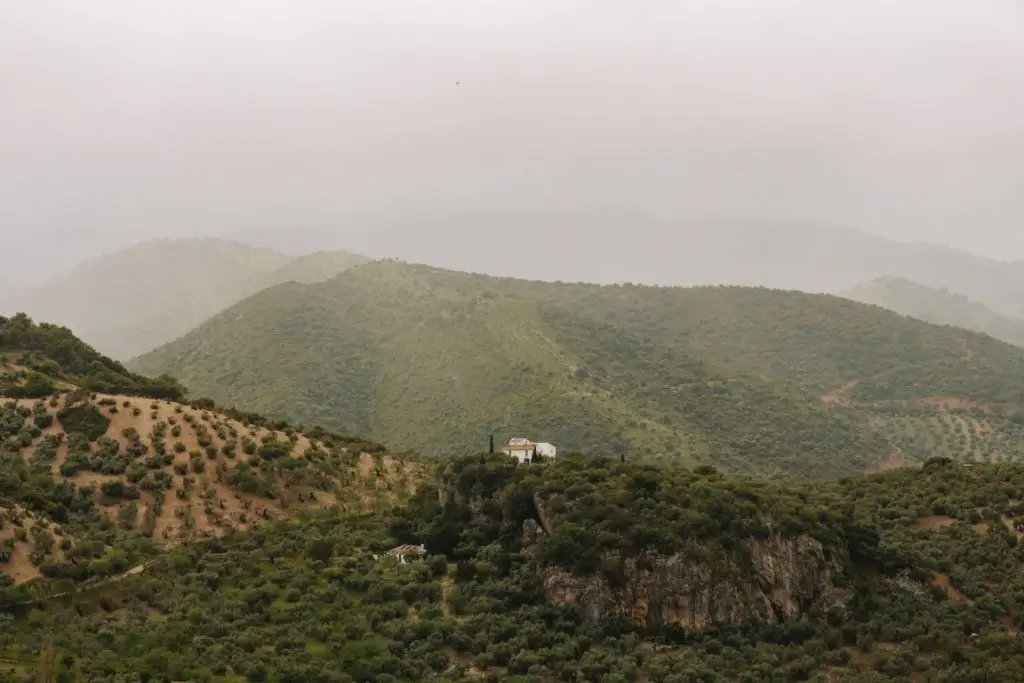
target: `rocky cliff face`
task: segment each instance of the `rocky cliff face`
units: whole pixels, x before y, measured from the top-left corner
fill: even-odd
[[[827,547],[812,537],[775,535],[759,539],[751,538],[730,550],[718,547],[702,547],[697,554],[708,559],[694,560],[686,554],[661,555],[654,552],[627,559],[606,558],[612,566],[618,560],[618,570],[612,578],[603,574],[578,575],[560,567],[537,564],[537,572],[551,600],[574,606],[588,619],[624,618],[638,626],[674,625],[691,632],[716,624],[776,624],[796,618],[810,610],[845,605],[851,592],[837,587],[836,580],[850,561],[844,549]],[[459,493],[456,473],[450,468],[442,474],[438,492],[440,505],[465,505],[474,516],[500,510],[501,491],[484,487],[471,493]],[[557,533],[557,520],[537,494],[533,494],[533,517],[522,524],[522,542],[527,555],[533,555],[544,534]]]
[[[698,630],[716,623],[736,624],[746,622],[774,624],[795,618],[814,606],[844,602],[845,594],[835,587],[834,579],[842,568],[842,558],[832,558],[820,542],[808,537],[783,538],[776,536],[768,539],[747,541],[732,558],[711,564],[691,561],[680,555],[667,556],[649,555],[623,561],[622,581],[613,588],[603,575],[577,576],[558,568],[549,567],[541,571],[543,584],[553,600],[575,606],[587,617],[595,620],[622,616],[638,626],[677,625],[687,630]]]

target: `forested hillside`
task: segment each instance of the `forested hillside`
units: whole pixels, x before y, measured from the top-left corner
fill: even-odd
[[[80,340],[67,328],[46,323],[35,324],[27,315],[19,314],[10,318],[0,317],[0,396],[23,398],[42,398],[50,396],[58,389],[82,388],[88,390],[181,400],[184,394],[182,388],[170,377],[161,377],[155,380],[130,372],[118,362],[104,356]]]
[[[146,373],[169,372],[194,391],[222,402],[299,421],[319,423],[432,455],[452,455],[479,450],[493,432],[501,439],[521,435],[558,444],[560,448],[613,456],[625,453],[649,460],[706,463],[768,475],[800,473],[815,476],[862,471],[871,460],[886,456],[890,449],[861,419],[813,400],[784,385],[716,367],[677,344],[668,344],[546,302],[500,291],[501,281],[387,262],[359,267],[321,286],[288,285],[270,289],[226,311],[175,343],[131,364]]]
[[[54,661],[46,670],[100,683],[124,680],[271,681],[458,681],[668,683],[749,681],[874,683],[1016,681],[1024,661],[1018,630],[1024,623],[1019,592],[1024,589],[1019,524],[1024,496],[1024,468],[931,461],[925,467],[813,487],[725,478],[711,470],[655,469],[612,460],[572,457],[551,463],[516,466],[506,458],[474,456],[440,464],[437,479],[401,511],[359,515],[329,510],[164,552],[143,573],[61,600],[26,603],[23,589],[0,586],[0,604],[10,615],[0,633],[0,681],[13,683]],[[382,554],[395,544],[425,542],[428,556],[404,565]]]
[[[730,470],[777,474],[841,475],[886,462],[920,462],[937,442],[943,455],[984,460],[1013,460],[1024,452],[1020,423],[1024,392],[1024,350],[976,333],[933,325],[837,297],[741,287],[672,288],[546,283],[464,274],[392,261],[359,266],[324,284],[278,286],[238,304],[177,341],[132,363],[145,374],[170,373],[197,393],[268,414],[319,423],[437,456],[476,450],[491,433],[549,441],[566,450],[689,463],[711,463]]]

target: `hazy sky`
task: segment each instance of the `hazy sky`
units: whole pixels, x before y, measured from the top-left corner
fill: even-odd
[[[228,232],[237,228],[340,223],[350,212],[377,209],[396,212],[494,207],[631,207],[666,218],[712,215],[818,220],[907,240],[930,240],[1004,258],[1024,258],[1024,4],[1019,0],[356,0],[178,0],[171,2],[29,0],[5,3],[0,21],[0,245],[64,231],[65,244],[112,244],[154,236]]]

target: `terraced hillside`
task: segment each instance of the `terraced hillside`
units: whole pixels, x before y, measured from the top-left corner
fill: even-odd
[[[433,455],[477,451],[491,433],[550,441],[567,450],[654,460],[714,464],[730,470],[769,474],[845,475],[893,462],[919,462],[929,454],[927,443],[888,418],[896,412],[913,409],[941,422],[954,408],[966,406],[987,417],[993,446],[961,450],[963,456],[1013,460],[1024,448],[1014,421],[1024,414],[1024,351],[984,335],[926,323],[837,297],[742,287],[666,288],[545,283],[472,275],[395,262],[361,265],[324,284],[280,286],[240,303],[180,339],[130,364],[146,374],[169,373],[197,392],[265,413],[326,424]]]
[[[942,457],[980,462],[1020,462],[1024,457],[1024,424],[999,415],[959,410],[940,410],[919,411],[901,410],[897,413],[877,412],[872,416],[872,423],[876,430],[885,436],[913,461],[923,461],[931,457]]]
[[[23,318],[0,320],[0,346],[17,338],[19,351],[4,351],[0,372],[8,398],[0,397],[0,571],[20,583],[40,578],[77,583],[113,576],[139,565],[160,546],[174,545],[204,537],[219,537],[306,510],[335,507],[354,513],[392,505],[408,497],[421,479],[422,469],[414,463],[386,454],[381,445],[317,429],[304,430],[247,413],[218,411],[211,401],[183,402],[145,396],[155,385],[116,366],[93,359],[79,375],[73,367],[44,356],[46,346],[31,341],[58,335],[64,349],[94,353],[62,328],[35,325]],[[71,383],[96,384],[102,378],[132,393],[91,392]]]

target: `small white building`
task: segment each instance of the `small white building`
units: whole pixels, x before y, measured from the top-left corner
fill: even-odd
[[[421,545],[403,545],[393,548],[385,553],[384,557],[397,559],[400,564],[405,564],[410,561],[423,558],[427,552],[425,546]],[[374,553],[373,557],[376,561],[382,557]]]
[[[504,454],[515,458],[521,463],[530,460],[534,454],[547,458],[555,458],[557,450],[555,446],[549,443],[539,442],[533,442],[527,439],[521,438],[512,438],[502,450]]]

